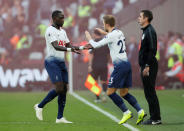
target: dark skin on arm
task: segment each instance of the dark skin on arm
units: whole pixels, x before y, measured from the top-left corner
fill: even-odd
[[[58,46],[58,41],[55,41],[51,43],[54,48],[58,51],[67,51],[67,47],[71,48],[71,51],[75,53],[80,54],[79,50],[78,52],[77,49],[78,47],[73,46],[69,43],[66,43],[66,47],[60,46]]]
[[[79,48],[80,47],[74,46],[69,42],[70,43],[66,43],[66,47],[71,48],[73,48],[75,50],[79,50]]]

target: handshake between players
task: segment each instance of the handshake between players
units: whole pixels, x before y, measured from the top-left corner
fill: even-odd
[[[93,46],[92,45],[88,43],[89,44],[87,44],[84,46],[78,46],[80,47],[76,46],[67,46],[65,47],[70,47],[72,52],[79,54],[80,54],[80,51],[78,50],[86,50],[93,49]],[[92,38],[89,32],[87,31],[85,31],[85,35],[87,40],[89,41],[93,39]],[[94,29],[96,30],[101,34],[105,35],[108,33],[103,30],[99,28]]]

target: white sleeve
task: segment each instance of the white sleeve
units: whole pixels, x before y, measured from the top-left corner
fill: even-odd
[[[45,37],[46,41],[51,44],[52,42],[57,41],[57,39],[52,31],[48,31],[47,33],[46,31]]]
[[[106,36],[101,40],[97,42],[93,41],[95,40],[90,40],[89,42],[92,46],[94,48],[98,48],[108,44],[109,43],[113,42],[112,41],[112,40],[108,35]]]

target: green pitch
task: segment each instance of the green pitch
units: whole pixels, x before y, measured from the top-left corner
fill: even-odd
[[[75,122],[72,124],[55,124],[55,120],[57,115],[57,101],[55,100],[51,102],[44,108],[43,115],[44,121],[38,121],[35,116],[35,113],[33,108],[34,104],[40,101],[48,92],[39,93],[41,92],[35,93],[0,93],[0,131],[51,131],[49,130],[58,131],[94,131],[118,131],[120,130],[127,131],[130,130],[121,125],[119,125],[115,122],[107,117],[81,102],[70,95],[67,96],[67,102],[64,115],[69,120]],[[157,91],[160,102],[163,125],[155,126],[136,126],[135,123],[137,118],[137,114],[133,108],[126,103],[131,111],[133,111],[134,117],[127,123],[142,131],[183,131],[184,127],[184,90],[168,90],[164,91]],[[105,103],[94,103],[94,95],[88,91],[77,91],[78,94],[89,101],[94,104],[115,116],[119,119],[121,119],[122,115],[121,111],[112,103],[110,99]],[[141,106],[148,112],[147,104],[145,100],[144,95],[142,90],[131,90],[130,92],[137,98]]]

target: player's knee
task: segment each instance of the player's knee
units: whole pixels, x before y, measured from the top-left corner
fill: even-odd
[[[128,94],[128,90],[123,90],[121,91],[120,92],[120,96],[123,97],[127,95]]]
[[[64,89],[60,87],[57,87],[56,89],[56,93],[59,94],[64,94]]]
[[[113,93],[111,93],[107,91],[106,93],[108,97],[109,96]]]
[[[110,93],[107,89],[106,94],[108,97],[110,94]]]
[[[121,98],[122,97],[126,96],[128,92],[122,92],[124,93],[120,93]]]
[[[68,84],[64,83],[64,90],[67,94],[68,88]]]
[[[108,89],[107,89],[106,93],[108,97],[109,96],[114,93],[116,92]]]
[[[56,87],[56,93],[59,94],[66,94],[67,90],[67,88],[64,83],[60,83],[55,85]]]

